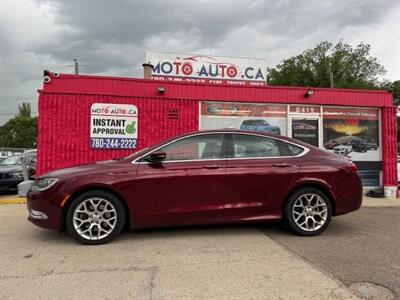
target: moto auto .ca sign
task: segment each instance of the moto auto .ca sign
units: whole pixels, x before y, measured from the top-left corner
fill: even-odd
[[[208,56],[198,55],[155,52],[146,52],[146,61],[150,62],[153,66],[152,77],[153,79],[173,81],[191,82],[200,83],[221,83],[239,85],[264,85],[266,82],[265,73],[266,65],[265,60],[257,59]]]

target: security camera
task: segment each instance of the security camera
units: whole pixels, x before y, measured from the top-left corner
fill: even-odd
[[[44,80],[43,78],[44,82],[45,83],[50,83],[51,82],[51,78],[48,76],[44,76]]]

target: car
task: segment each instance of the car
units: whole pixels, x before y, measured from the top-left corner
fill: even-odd
[[[359,209],[362,199],[362,188],[356,165],[348,159],[296,140],[271,134],[229,130],[211,130],[189,133],[172,138],[162,143],[137,152],[125,158],[83,165],[52,171],[40,176],[30,190],[27,197],[28,220],[39,226],[60,231],[67,229],[71,236],[83,244],[100,244],[108,242],[115,238],[125,226],[132,229],[137,228],[218,223],[275,221],[283,219],[294,233],[305,236],[317,235],[325,230],[334,216],[342,215]]]
[[[357,152],[367,152],[369,150],[369,146],[364,142],[362,141],[354,140],[350,142],[351,148],[352,146],[352,151]]]
[[[23,171],[22,166],[22,160],[23,154],[26,159],[27,168],[29,177],[32,178],[35,176],[36,168],[36,150],[28,150],[21,154],[15,154],[3,159],[0,163],[0,192],[13,192],[17,191],[17,187],[24,179]]]
[[[341,144],[337,141],[333,139],[334,140],[329,140],[328,142],[324,144],[324,148],[328,150],[333,150],[334,148],[335,147]]]
[[[280,128],[277,126],[273,126],[269,124],[266,120],[260,119],[253,119],[249,120],[244,120],[241,124],[240,129],[246,131],[251,131],[262,132],[271,133],[279,135],[281,134]]]
[[[333,152],[337,154],[346,156],[347,155],[352,151],[352,147],[351,143],[346,143],[348,144],[341,144],[333,148]]]
[[[368,137],[365,141],[366,146],[367,144],[368,150],[376,150],[378,149],[378,145],[376,141],[373,139],[369,138]]]

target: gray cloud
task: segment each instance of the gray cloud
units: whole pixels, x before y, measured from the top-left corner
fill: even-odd
[[[398,0],[334,1],[305,0],[301,1],[158,1],[104,1],[100,0],[62,1],[14,1],[3,0],[0,5],[0,125],[8,118],[4,112],[16,111],[16,103],[6,99],[15,99],[35,101],[35,90],[41,86],[41,71],[46,68],[62,72],[73,72],[69,66],[76,57],[83,65],[80,71],[88,73],[141,77],[141,67],[146,49],[169,51],[267,58],[269,66],[274,66],[282,59],[298,53],[322,40],[337,41],[342,37],[346,42],[357,43],[363,40],[377,49],[375,54],[383,62],[393,61],[400,49],[393,47],[395,38],[400,30],[398,18],[393,17],[400,12]],[[386,65],[392,79],[399,79],[398,60]],[[389,14],[394,22],[388,24]]]

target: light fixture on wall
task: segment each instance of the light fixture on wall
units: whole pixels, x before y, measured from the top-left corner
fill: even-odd
[[[314,93],[314,91],[309,89],[308,89],[305,94],[304,96],[307,97],[311,97]]]
[[[165,88],[162,86],[158,86],[158,92],[159,94],[163,94],[165,92]]]

